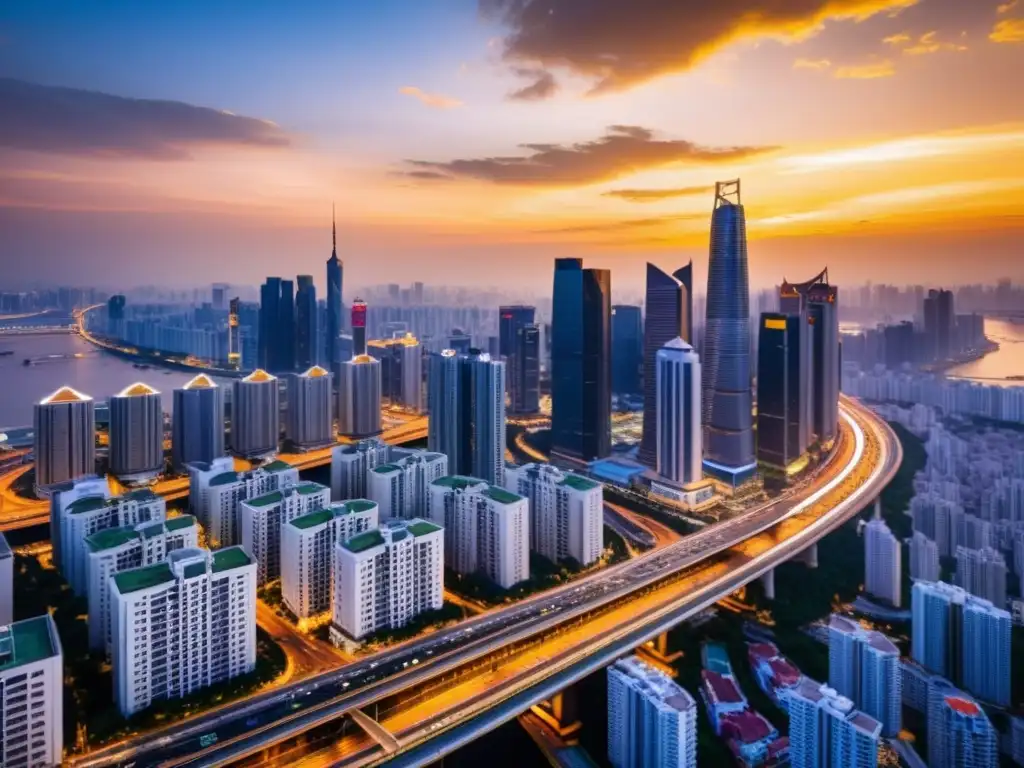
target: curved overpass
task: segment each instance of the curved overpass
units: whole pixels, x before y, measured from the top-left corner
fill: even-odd
[[[856,403],[844,399],[842,432],[835,451],[819,472],[790,495],[708,528],[679,542],[504,608],[425,636],[304,681],[269,692],[76,760],[73,765],[96,766],[131,761],[138,765],[223,765],[249,756],[372,704],[385,704],[380,723],[395,738],[380,740],[386,747],[355,746],[352,751],[324,758],[335,765],[419,765],[436,760],[655,636],[803,550],[870,504],[895,474],[902,456],[896,435],[876,416]],[[217,744],[199,745],[200,736],[216,732]]]

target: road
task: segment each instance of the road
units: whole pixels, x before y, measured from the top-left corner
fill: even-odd
[[[334,668],[352,659],[330,645],[300,633],[262,601],[257,601],[256,615],[257,625],[269,634],[285,653],[287,661],[285,672],[274,684],[283,685],[293,678],[301,679]]]
[[[138,765],[215,765],[240,757],[331,720],[355,707],[363,707],[528,638],[546,635],[568,620],[585,617],[762,534],[840,491],[874,497],[881,489],[877,477],[889,471],[890,456],[866,456],[866,440],[858,421],[867,418],[859,407],[844,402],[842,435],[833,454],[817,472],[785,498],[769,502],[737,518],[713,525],[680,541],[502,609],[494,611],[323,674],[222,708],[209,716],[198,716],[122,745],[71,761],[74,766],[99,766],[131,761]],[[866,473],[856,471],[863,460],[875,470],[872,483],[861,482],[859,489],[847,487]],[[200,749],[199,736],[215,731],[219,742],[208,749]],[[587,627],[589,639],[601,634]],[[450,727],[439,720],[439,734]],[[628,616],[637,616],[635,606],[630,606]]]

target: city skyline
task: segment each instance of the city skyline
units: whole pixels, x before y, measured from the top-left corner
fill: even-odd
[[[338,249],[350,284],[364,284],[382,263],[407,275],[483,285],[521,285],[558,255],[578,255],[597,267],[615,270],[619,284],[641,286],[645,259],[667,269],[694,257],[695,284],[703,283],[712,183],[742,175],[748,192],[752,285],[817,269],[824,248],[836,283],[849,283],[868,271],[879,279],[905,281],[926,263],[935,280],[950,282],[1021,275],[1012,257],[1022,229],[1024,116],[997,83],[1024,59],[1024,11],[1012,2],[955,3],[948,0],[856,0],[783,3],[761,14],[753,0],[706,9],[688,3],[610,7],[587,23],[588,36],[617,63],[582,50],[571,35],[579,5],[559,0],[551,19],[536,20],[538,5],[494,1],[427,7],[391,0],[368,10],[307,3],[298,9],[248,8],[242,23],[227,2],[213,8],[187,5],[172,17],[160,8],[64,9],[56,25],[44,5],[19,7],[0,23],[1,101],[20,117],[0,129],[4,187],[0,217],[11,236],[1,254],[14,281],[50,270],[81,282],[113,266],[125,282],[174,285],[198,268],[216,278],[255,284],[267,273],[312,274],[323,292],[329,206],[338,203]],[[641,56],[636,34],[665,56]],[[198,24],[187,49],[177,42]]]

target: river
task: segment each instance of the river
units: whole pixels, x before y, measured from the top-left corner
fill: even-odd
[[[13,354],[0,357],[0,428],[20,427],[32,424],[32,405],[65,384],[98,400],[105,400],[135,382],[144,381],[163,393],[163,409],[169,413],[172,409],[172,389],[186,383],[194,374],[153,367],[144,371],[133,367],[130,361],[100,351],[79,336],[71,334],[0,336],[0,351],[11,350]],[[36,358],[48,355],[73,355],[79,352],[84,357],[43,361],[27,367],[22,363],[27,358]]]
[[[1004,320],[985,318],[985,336],[1000,345],[1000,349],[977,360],[949,369],[946,375],[977,380],[983,383],[1001,386],[1024,386],[1024,381],[1011,381],[1006,378],[1010,376],[1024,376],[1024,324],[1014,323]]]

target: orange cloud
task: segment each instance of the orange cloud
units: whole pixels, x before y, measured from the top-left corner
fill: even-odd
[[[921,35],[916,45],[902,49],[904,54],[913,55],[923,55],[943,51],[952,51],[959,52],[967,50],[967,46],[956,43],[941,41],[938,40],[938,33],[934,30]]]
[[[448,109],[462,106],[463,102],[457,99],[437,94],[428,93],[415,86],[406,86],[399,89],[399,93],[416,98],[425,105],[433,108],[442,109]]]
[[[827,59],[819,59],[815,60],[800,58],[795,60],[793,66],[794,69],[802,69],[821,70],[829,68],[831,65],[831,61]]]
[[[1018,0],[1010,0],[1003,4],[1002,4],[997,7],[997,14],[1004,14],[1009,12],[1015,8],[1018,4]]]
[[[840,67],[835,70],[834,77],[841,79],[877,79],[890,77],[895,74],[895,68],[893,64],[889,59],[884,61],[860,65],[850,65]]]
[[[910,42],[911,38],[909,34],[905,33],[899,33],[887,37],[882,40],[883,43],[896,46],[901,45],[904,43]]]
[[[1004,19],[996,24],[989,36],[990,40],[997,43],[1020,43],[1024,42],[1024,19]]]

